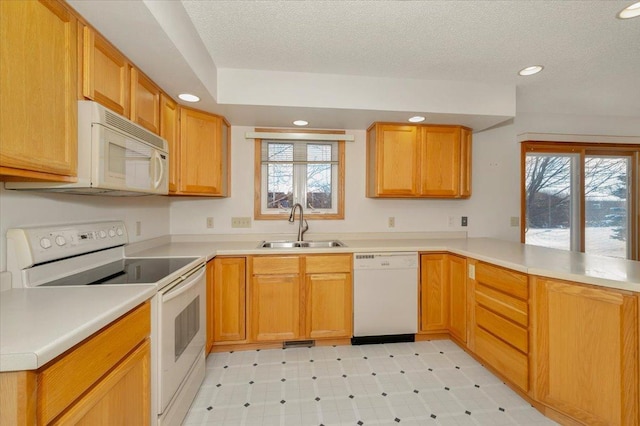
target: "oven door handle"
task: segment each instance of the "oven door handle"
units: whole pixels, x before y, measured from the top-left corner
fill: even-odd
[[[200,272],[192,275],[182,282],[172,287],[162,294],[162,302],[166,302],[171,300],[175,298],[194,287],[198,283],[205,273],[205,268],[203,265]]]

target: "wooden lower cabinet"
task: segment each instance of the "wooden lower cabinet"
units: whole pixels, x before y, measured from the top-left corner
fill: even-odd
[[[421,255],[420,271],[420,287],[419,318],[420,333],[450,333],[461,342],[465,343],[467,339],[467,305],[466,258],[445,253],[430,253]]]
[[[309,339],[327,339],[350,338],[352,333],[352,255],[266,256],[251,257],[250,316],[250,342],[273,342]]]
[[[467,263],[466,258],[459,256],[449,254],[447,257],[447,264],[449,276],[449,325],[448,330],[457,340],[463,343],[467,343]]]
[[[300,317],[301,307],[301,296],[302,278],[300,274],[301,266],[301,259],[297,256],[266,256],[252,258],[252,268],[250,305],[251,309],[251,338],[253,342],[294,340],[301,338],[303,330]]]
[[[473,352],[524,392],[528,392],[530,388],[529,371],[529,287],[527,275],[522,273],[482,262],[472,262],[475,272],[475,279],[471,280],[473,286],[472,309],[472,337],[469,341],[469,347]]]
[[[211,309],[209,309],[208,323],[210,331],[210,342],[207,346],[209,351],[214,344],[227,343],[237,343],[246,340],[246,257],[216,257],[208,263],[211,273]]]
[[[352,334],[353,301],[352,278],[352,255],[318,255],[305,257],[305,267],[306,277],[305,281],[306,305],[306,336],[312,339],[325,338],[350,338]]]
[[[38,370],[0,373],[1,397],[0,424],[25,425],[63,424],[68,425],[125,424],[146,425],[150,423],[151,408],[150,363],[150,305],[148,302],[141,305]]]
[[[420,332],[447,332],[449,321],[449,277],[447,261],[447,254],[443,253],[430,253],[420,255],[420,303],[419,316],[420,314],[419,329]]]
[[[623,291],[589,286],[547,278],[535,277],[535,309],[536,315],[535,354],[535,398],[549,407],[584,424],[621,425],[640,425],[639,407],[638,334],[638,295]]]
[[[149,407],[150,397],[149,385],[150,344],[147,340],[128,356],[112,371],[83,397],[61,416],[50,424],[55,425],[83,425],[90,426],[102,424],[107,425],[122,425],[126,424],[145,425],[150,424],[150,410],[140,407]]]

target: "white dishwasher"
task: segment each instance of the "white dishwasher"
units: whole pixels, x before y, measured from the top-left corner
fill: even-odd
[[[380,252],[376,253],[354,253],[354,337],[351,344],[379,343],[405,341],[414,341],[418,325],[418,254],[414,252]]]

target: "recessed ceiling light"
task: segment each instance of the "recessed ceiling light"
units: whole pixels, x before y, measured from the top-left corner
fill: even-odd
[[[183,93],[178,95],[178,97],[182,100],[188,102],[199,102],[200,100],[201,99],[197,96],[192,94],[186,93]]]
[[[417,123],[421,122],[425,120],[425,117],[423,116],[414,116],[410,118],[409,117],[408,121],[413,123]]]
[[[533,65],[535,66],[530,66],[520,70],[518,74],[522,76],[528,76],[536,74],[543,70],[544,67],[539,65]]]
[[[305,126],[309,124],[307,121],[303,120],[297,120],[293,121],[293,124],[297,126]]]
[[[620,19],[628,19],[640,16],[640,2],[637,2],[633,4],[620,11],[616,16]]]

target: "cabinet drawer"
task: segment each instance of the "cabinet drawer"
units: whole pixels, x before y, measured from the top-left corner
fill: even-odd
[[[528,333],[526,329],[480,306],[476,306],[476,324],[523,352],[528,354]]]
[[[475,294],[476,304],[481,305],[525,327],[528,327],[528,304],[526,301],[512,297],[481,284],[477,284]]]
[[[529,390],[528,369],[528,357],[511,346],[476,326],[475,329],[475,353],[507,378],[526,392]]]
[[[44,425],[48,423],[112,368],[150,334],[150,305],[148,302],[140,306],[89,338],[83,343],[77,346],[42,370],[39,375],[39,382],[37,392],[37,416]]]
[[[305,257],[306,273],[347,273],[351,272],[352,264],[352,259],[350,255],[314,255]]]
[[[527,300],[529,296],[528,283],[527,275],[514,271],[482,263],[476,264],[476,270],[475,274],[477,282],[491,287],[520,299]]]
[[[264,257],[256,257],[252,258],[252,269],[254,275],[267,274],[271,275],[276,274],[298,274],[300,269],[299,256],[266,256]]]

